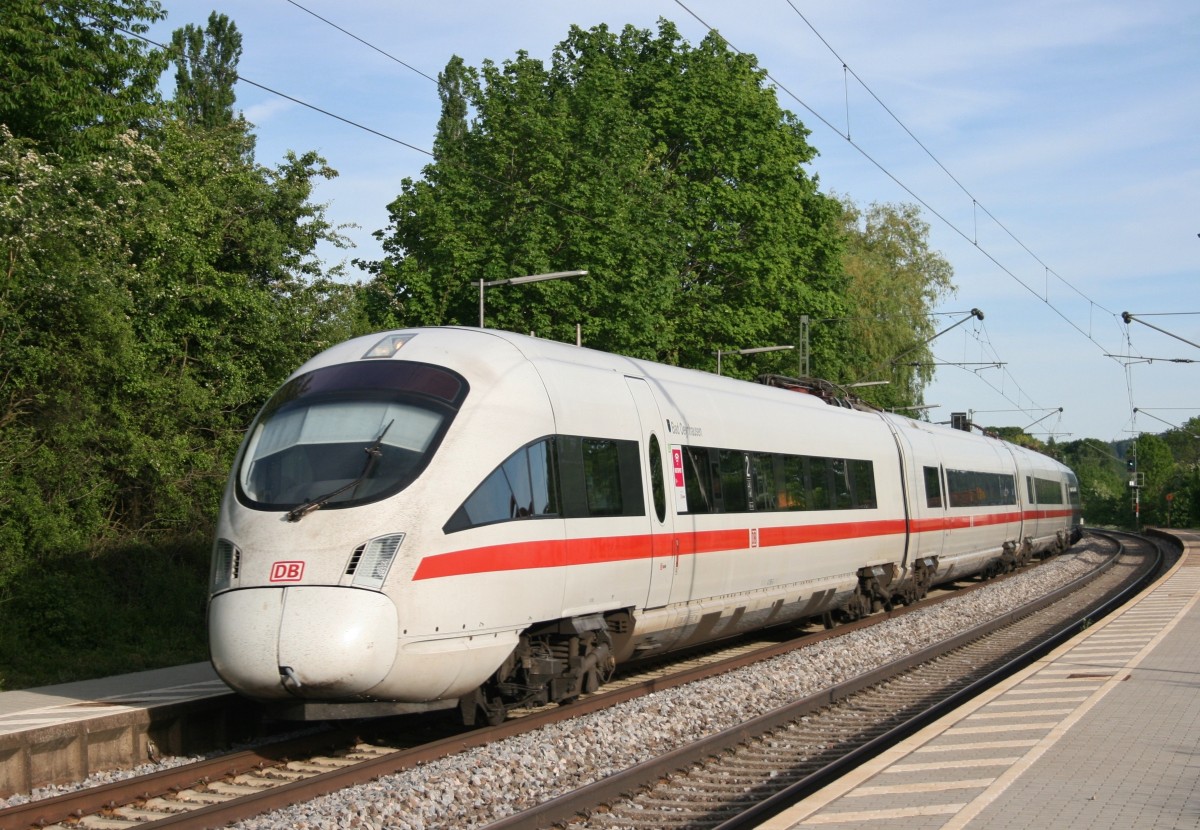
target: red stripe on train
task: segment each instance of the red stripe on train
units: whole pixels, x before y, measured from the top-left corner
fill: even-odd
[[[451,576],[636,560],[674,553],[690,555],[752,548],[750,528],[728,530],[620,536],[522,542],[457,551],[425,557],[413,576],[414,581]],[[904,534],[906,527],[905,519],[891,519],[860,522],[758,528],[758,547],[771,547]],[[1071,510],[1061,511],[1036,511],[912,520],[911,530],[914,534],[1018,522],[1022,519],[1066,517],[1071,515]],[[671,539],[678,539],[678,551],[670,549]]]

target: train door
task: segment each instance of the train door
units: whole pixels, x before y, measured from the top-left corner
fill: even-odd
[[[906,480],[906,508],[909,537],[908,562],[910,566],[919,558],[937,558],[944,554],[947,530],[947,496],[943,466],[935,442],[929,433],[915,426],[907,429],[899,429],[889,421],[896,439]]]
[[[947,519],[947,509],[949,505],[949,493],[946,486],[946,479],[943,465],[926,464],[921,466],[919,476],[922,483],[920,495],[921,502],[918,508],[924,517],[921,524],[924,531],[919,536],[918,554],[925,557],[940,557],[944,552],[950,525]]]
[[[668,455],[670,448],[666,441],[662,418],[648,384],[644,379],[626,376],[626,381],[636,406],[641,427],[641,444],[644,478],[648,486],[647,496],[650,528],[649,540],[651,559],[651,571],[646,607],[661,607],[669,602],[673,580],[678,565],[679,543],[674,534],[673,511],[668,508],[666,479],[668,470],[672,469]]]
[[[1005,444],[1005,448],[1011,458],[1014,477],[1018,525],[1013,541],[1019,542],[1026,538],[1038,539],[1041,524],[1034,470],[1020,448]]]

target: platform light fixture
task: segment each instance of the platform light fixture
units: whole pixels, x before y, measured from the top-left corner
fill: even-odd
[[[485,312],[485,289],[505,285],[514,285],[548,280],[561,279],[582,276],[587,274],[588,270],[574,270],[523,276],[491,281],[479,280],[479,328],[484,328]]]
[[[792,345],[776,345],[778,346],[757,347],[744,349],[730,350],[717,350],[713,353],[717,356],[717,373],[720,377],[722,373],[722,355],[745,355],[787,350],[791,350],[796,347]]]

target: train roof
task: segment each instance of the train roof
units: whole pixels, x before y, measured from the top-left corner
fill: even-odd
[[[945,435],[971,435],[978,439],[989,438],[1019,451],[1060,463],[1042,453],[985,433],[967,433],[949,426],[922,421],[901,414],[882,411],[862,401],[835,384],[819,379],[764,375],[755,382],[650,361],[503,330],[456,326],[407,328],[369,334],[340,343],[316,355],[296,370],[293,377],[321,367],[365,359],[394,358],[436,363],[473,375],[469,367],[501,366],[517,361],[566,363],[599,370],[636,374],[651,380],[705,388],[756,398],[792,395],[792,405],[820,407],[830,406],[875,414],[901,428],[918,429]]]

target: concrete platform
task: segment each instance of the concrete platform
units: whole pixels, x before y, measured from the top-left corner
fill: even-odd
[[[1180,563],[1133,603],[1085,631],[1036,664],[761,826],[765,830],[789,830],[809,827],[968,830],[1120,830],[1200,827],[1200,533],[1173,531],[1187,546]]]
[[[221,681],[207,662],[12,692],[0,693],[0,797],[27,792],[36,787],[79,780],[94,771],[135,766],[159,755],[201,751],[226,743],[233,728],[251,729],[258,716]]]

